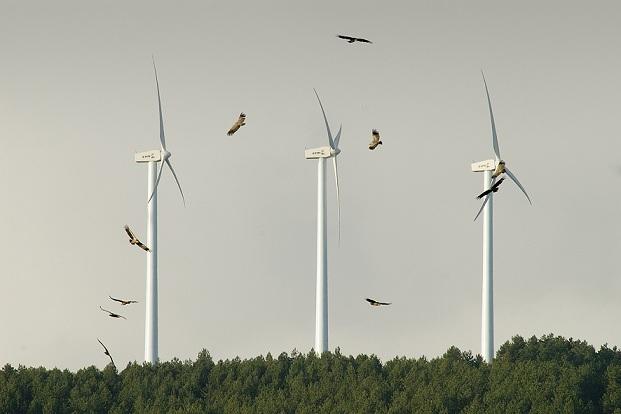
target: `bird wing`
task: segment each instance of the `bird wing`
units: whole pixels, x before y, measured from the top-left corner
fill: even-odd
[[[114,313],[110,311],[105,309],[100,306],[99,306],[101,310],[110,314],[112,314]]]
[[[377,304],[378,302],[372,299],[368,298],[364,299],[368,302],[373,305],[373,304]]]
[[[114,301],[122,303],[123,301],[120,299],[114,298],[109,295],[110,299]]]
[[[498,188],[500,184],[504,181],[504,177],[500,178],[497,182],[492,185],[492,189],[494,189]]]
[[[109,353],[109,352],[106,346],[101,342],[99,338],[97,338],[98,342],[101,344],[105,351]]]
[[[243,121],[242,117],[240,116],[239,118],[233,125],[227,133],[228,136],[232,135],[240,128]]]
[[[136,238],[134,234],[131,230],[128,225],[125,225],[124,228],[126,232],[131,239],[135,239]]]
[[[372,132],[372,140],[371,144],[374,144],[372,145],[379,143],[380,139],[380,135],[378,131],[374,129]]]
[[[475,198],[480,199],[482,198],[494,190],[491,189],[489,189],[484,191]]]
[[[380,305],[387,305],[385,306],[391,305],[391,303],[379,302]]]
[[[372,43],[371,41],[363,38],[355,38],[356,41],[366,43]]]
[[[348,36],[342,35],[338,35],[336,36],[342,39],[352,41],[352,40],[356,40],[355,38]]]
[[[150,252],[150,249],[139,240],[137,240],[137,245],[145,251]]]

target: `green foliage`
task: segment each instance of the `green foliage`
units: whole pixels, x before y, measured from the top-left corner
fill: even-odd
[[[441,357],[430,360],[399,357],[383,363],[374,355],[344,356],[339,350],[319,356],[312,352],[306,355],[294,351],[290,354],[282,353],[276,359],[270,354],[247,360],[234,359],[214,362],[206,350],[201,351],[195,361],[174,360],[156,365],[130,363],[120,374],[111,364],[101,371],[92,366],[73,373],[66,370],[4,366],[0,372],[0,413],[221,413],[262,414],[371,413],[376,414],[437,413],[621,413],[621,351],[605,346],[598,351],[585,342],[548,335],[526,339],[517,336],[501,346],[493,363],[489,366],[481,358],[452,347]]]

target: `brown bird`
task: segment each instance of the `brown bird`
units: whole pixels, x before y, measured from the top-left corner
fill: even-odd
[[[128,319],[123,316],[110,311],[105,309],[100,306],[100,309],[103,311],[108,313],[110,317],[115,318],[119,318]]]
[[[372,132],[372,140],[370,144],[369,145],[369,150],[373,150],[379,145],[383,145],[382,141],[380,139],[380,135],[378,131],[379,130],[373,129]]]
[[[227,133],[228,137],[234,134],[240,127],[245,125],[245,123],[246,115],[242,112],[239,116],[238,120],[236,121]]]
[[[504,181],[504,177],[501,178],[496,182],[488,189],[483,192],[477,196],[477,199],[480,199],[493,192],[494,193],[498,192],[500,184]]]
[[[366,39],[362,38],[357,38],[349,36],[343,35],[337,35],[337,37],[348,41],[348,43],[360,42],[365,43],[372,43],[372,42]]]
[[[138,303],[138,301],[132,300],[126,300],[114,298],[109,295],[110,299],[117,302],[121,303],[121,305],[126,305],[134,303]]]
[[[384,305],[385,306],[391,305],[391,303],[379,302],[375,300],[368,298],[366,298],[366,301],[372,306],[376,306],[376,307]]]
[[[132,245],[136,245],[145,251],[150,252],[150,249],[139,240],[134,234],[131,230],[128,225],[125,225],[124,228],[130,239],[129,242]]]
[[[97,338],[98,342],[101,344],[104,349],[104,354],[108,356],[110,358],[111,362],[116,369],[116,366],[111,355],[108,350],[106,346]]]

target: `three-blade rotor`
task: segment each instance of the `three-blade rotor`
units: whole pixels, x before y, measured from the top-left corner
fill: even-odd
[[[488,88],[484,74],[481,71],[485,87],[490,117],[492,133],[492,142],[496,163],[496,168],[492,176],[492,178],[489,184],[489,189],[495,182],[496,178],[497,178],[504,173],[517,185],[524,194],[531,205],[533,204],[525,189],[514,174],[505,166],[505,162],[501,159],[494,117]],[[485,198],[474,220],[478,218],[492,194],[490,192]]]
[[[172,173],[175,180],[180,191],[184,205],[185,207],[185,200],[183,192],[174,169],[170,161],[171,153],[167,150],[166,145],[164,128],[160,92],[155,61],[153,58],[153,64],[155,76],[157,92],[159,116],[160,136],[161,151],[162,159],[160,168],[153,191],[147,201],[150,202],[158,187],[164,166],[165,163]]]
[[[336,187],[337,205],[338,231],[338,238],[340,243],[340,196],[338,176],[338,168],[337,157],[341,151],[338,146],[339,146],[340,138],[341,137],[342,125],[340,125],[337,135],[333,138],[330,128],[322,103],[316,90],[314,89],[317,98],[321,108],[327,131],[329,143],[331,150],[332,155]]]

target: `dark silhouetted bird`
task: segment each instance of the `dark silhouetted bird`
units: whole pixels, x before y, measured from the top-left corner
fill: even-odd
[[[357,38],[349,36],[343,35],[337,35],[337,37],[348,41],[348,43],[360,42],[365,43],[372,43],[371,41],[363,38]]]
[[[130,239],[129,242],[132,245],[136,245],[145,251],[150,252],[150,249],[139,240],[134,234],[131,230],[128,225],[125,225],[124,228]]]
[[[240,127],[245,125],[245,123],[246,115],[242,112],[239,116],[238,120],[236,121],[227,133],[228,137],[234,134]]]
[[[111,300],[121,303],[121,305],[126,305],[134,303],[138,303],[138,301],[132,300],[126,300],[114,298],[110,296],[109,296]]]
[[[383,145],[382,141],[380,140],[380,136],[379,132],[375,129],[373,129],[372,132],[372,140],[370,144],[369,145],[369,150],[373,150],[379,145]]]
[[[110,317],[115,318],[119,318],[128,319],[123,316],[110,311],[105,309],[100,306],[100,309],[103,311],[108,313]]]
[[[391,305],[391,303],[379,302],[375,300],[368,298],[366,298],[366,301],[372,306],[386,306]]]
[[[477,196],[477,199],[480,199],[493,192],[496,193],[499,189],[500,184],[504,181],[504,177],[503,177],[492,185],[491,187],[483,192]]]
[[[97,338],[98,341],[104,349],[104,354],[108,356],[110,358],[111,362],[116,369],[116,366],[111,355],[108,350],[106,346]]]

